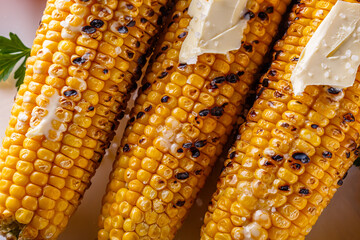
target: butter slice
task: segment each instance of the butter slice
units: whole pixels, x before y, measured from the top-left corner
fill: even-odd
[[[199,55],[206,53],[212,53],[225,54],[233,50],[239,49],[241,46],[241,41],[243,37],[243,32],[247,25],[247,20],[243,17],[246,9],[247,0],[193,0],[190,4],[188,12],[192,19],[189,24],[187,36],[182,45],[179,56],[180,63],[195,64]]]
[[[292,83],[295,96],[301,94],[307,85],[328,85],[339,88],[344,88],[352,86],[355,80],[357,70],[360,64],[360,4],[338,1],[331,10],[315,32],[302,52],[290,79]]]

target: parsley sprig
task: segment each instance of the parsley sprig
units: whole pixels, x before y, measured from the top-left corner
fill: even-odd
[[[30,48],[26,47],[16,34],[10,33],[8,38],[0,36],[0,81],[6,81],[13,70],[15,66],[19,61],[23,60],[19,67],[17,69],[14,74],[14,78],[16,79],[16,86],[18,89],[23,82],[25,75],[25,69],[26,71],[25,64],[27,59],[30,55]]]

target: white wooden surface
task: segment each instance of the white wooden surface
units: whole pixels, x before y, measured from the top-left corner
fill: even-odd
[[[314,240],[353,240],[360,239],[360,170],[352,168],[346,180],[344,185],[335,196],[330,205],[324,212],[311,233],[307,239]],[[60,236],[59,240],[76,240],[95,239],[97,235],[97,218],[100,210],[101,200],[108,178],[114,156],[114,147],[103,161],[94,178],[92,185],[85,195],[81,205],[70,221],[66,231]],[[11,31],[19,35],[26,45],[30,46],[41,17],[41,13],[45,4],[46,0],[0,0],[0,35],[7,35]],[[202,223],[202,218],[206,207],[214,188],[221,164],[218,164],[201,195],[194,206],[190,215],[185,222],[183,227],[177,234],[176,240],[192,240],[199,239],[199,229]],[[9,119],[12,102],[16,92],[13,80],[0,84],[0,138],[2,138]],[[120,132],[114,142],[118,142],[121,135]],[[126,125],[123,122],[121,126]]]

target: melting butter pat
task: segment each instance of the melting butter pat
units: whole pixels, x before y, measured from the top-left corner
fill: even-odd
[[[329,85],[334,87],[343,88],[352,86],[355,80],[357,70],[360,64],[360,4],[338,1],[333,7],[326,17],[315,32],[302,52],[298,62],[292,73],[291,80],[295,96],[301,94],[307,85]]]
[[[188,12],[192,19],[189,24],[187,36],[182,45],[179,56],[180,63],[195,64],[199,55],[206,53],[212,53],[225,54],[230,51],[239,49],[241,46],[241,41],[243,37],[243,32],[247,25],[248,20],[243,17],[246,9],[247,0],[193,0],[190,5]]]

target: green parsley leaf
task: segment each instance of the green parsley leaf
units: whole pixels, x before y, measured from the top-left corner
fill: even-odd
[[[0,36],[0,81],[6,81],[13,70],[15,66],[19,61],[23,59],[22,63],[20,65],[13,75],[16,80],[16,86],[18,89],[23,82],[25,75],[25,70],[26,70],[25,66],[27,58],[30,56],[30,48],[26,47],[15,33],[10,33],[8,38]]]

